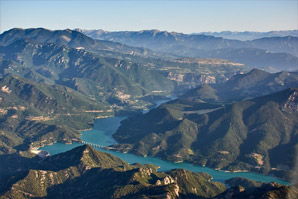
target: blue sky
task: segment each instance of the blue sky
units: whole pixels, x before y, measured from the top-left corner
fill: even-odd
[[[87,29],[102,29],[111,31],[122,30],[134,30],[155,29],[189,33],[208,31],[223,31],[227,30],[236,31],[262,31],[279,30],[298,29],[298,0],[193,0],[189,1],[185,0],[133,0],[129,1],[123,0],[89,0],[84,1],[72,0],[0,0],[0,32],[16,27],[24,28],[41,27],[52,29],[80,28]]]

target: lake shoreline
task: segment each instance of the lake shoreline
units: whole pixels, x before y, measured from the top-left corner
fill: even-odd
[[[152,157],[148,156],[146,157],[140,156],[130,153],[125,153],[119,152],[112,150],[105,150],[101,148],[100,150],[114,155],[131,164],[138,162],[142,164],[153,164],[160,167],[160,171],[172,170],[170,169],[181,168],[186,169],[195,172],[203,172],[207,173],[213,177],[214,181],[221,181],[235,177],[244,177],[252,180],[266,182],[270,182],[274,181],[280,184],[289,185],[292,183],[288,181],[271,175],[262,174],[252,171],[246,171],[238,170],[234,171],[224,170],[216,170],[212,168],[196,165],[190,162],[186,162],[176,163],[164,160],[158,157]],[[103,118],[94,120],[93,128],[91,130],[83,131],[82,130],[80,139],[86,142],[93,143],[99,145],[108,147],[116,143],[117,143],[112,136],[116,131],[119,127],[122,120],[126,119],[127,117],[114,116],[114,117]],[[37,148],[43,150],[52,150],[51,155],[55,155],[58,151],[60,153],[83,144],[74,142],[69,145],[61,144],[63,143]],[[100,148],[95,147],[96,151]],[[56,150],[54,145],[57,146]]]

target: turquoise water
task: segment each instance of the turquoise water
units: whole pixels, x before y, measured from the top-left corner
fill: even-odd
[[[160,167],[159,171],[165,171],[170,170],[176,168],[183,168],[191,171],[198,172],[205,172],[211,175],[214,181],[222,182],[227,179],[235,177],[244,177],[252,180],[266,182],[270,182],[274,181],[281,184],[289,184],[289,183],[278,179],[271,176],[267,176],[255,173],[249,172],[243,172],[235,173],[220,171],[212,169],[205,167],[196,166],[188,163],[175,163],[161,160],[161,159],[153,157],[146,157],[138,156],[131,154],[105,150],[95,147],[95,149],[109,153],[114,155],[126,161],[131,164],[134,163],[148,164],[148,163],[156,165]],[[88,142],[101,145],[106,146],[116,143],[112,136],[112,135],[117,129],[120,125],[120,122],[126,117],[110,117],[112,118],[97,119],[94,123],[94,127],[92,130],[84,131],[82,133],[81,139]],[[83,144],[75,143],[67,145],[62,143],[55,143],[55,144],[42,147],[39,149],[47,151],[52,155],[67,151]]]

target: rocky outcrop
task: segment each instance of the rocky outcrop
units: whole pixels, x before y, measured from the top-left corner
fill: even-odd
[[[288,109],[294,112],[298,112],[298,92],[296,91],[294,91],[288,98],[283,108],[286,109]]]
[[[166,185],[176,183],[176,182],[171,176],[167,176],[162,179],[157,180],[155,184],[156,185]]]
[[[197,86],[203,84],[211,84],[216,83],[216,78],[213,76],[205,74],[201,74],[199,75],[191,73],[180,73],[170,72],[167,74],[167,78],[171,80],[173,80],[179,82],[189,83],[193,83]]]

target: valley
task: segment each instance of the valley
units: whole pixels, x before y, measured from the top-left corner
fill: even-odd
[[[123,153],[114,151],[111,147],[107,147],[116,143],[112,136],[118,128],[120,126],[120,122],[126,118],[124,117],[112,117],[103,119],[95,120],[94,126],[92,130],[82,132],[81,139],[86,142],[96,144],[101,146],[104,148],[94,147],[96,150],[105,152],[113,155],[131,164],[137,163],[146,164],[151,164],[159,166],[158,171],[168,171],[174,169],[184,169],[195,172],[202,172],[207,173],[211,175],[214,181],[219,182],[223,182],[228,179],[236,177],[244,177],[252,180],[264,182],[268,183],[274,181],[284,185],[288,185],[288,182],[269,176],[262,175],[250,172],[238,171],[240,172],[230,172],[222,170],[216,170],[206,167],[202,167],[184,162],[180,163],[176,163],[168,161],[165,161],[156,157],[146,156],[147,157],[132,154],[130,153]],[[66,145],[62,143],[54,143],[54,144],[45,146],[38,149],[51,153],[49,155],[55,155],[60,153],[65,152],[76,147],[81,145],[78,143],[74,143],[70,145]],[[107,122],[111,125],[106,126]],[[103,146],[107,146],[106,148]]]
[[[77,30],[52,30],[41,28],[14,28],[0,34],[0,198],[95,198],[100,196],[105,198],[227,198],[231,192],[237,198],[260,198],[285,196],[285,192],[295,197],[297,190],[294,179],[298,175],[296,161],[297,153],[298,96],[297,49],[297,36],[262,38],[249,41],[234,40],[204,35],[190,35],[172,32],[153,30],[118,32],[105,32]],[[92,144],[102,145],[102,149],[92,148]]]

